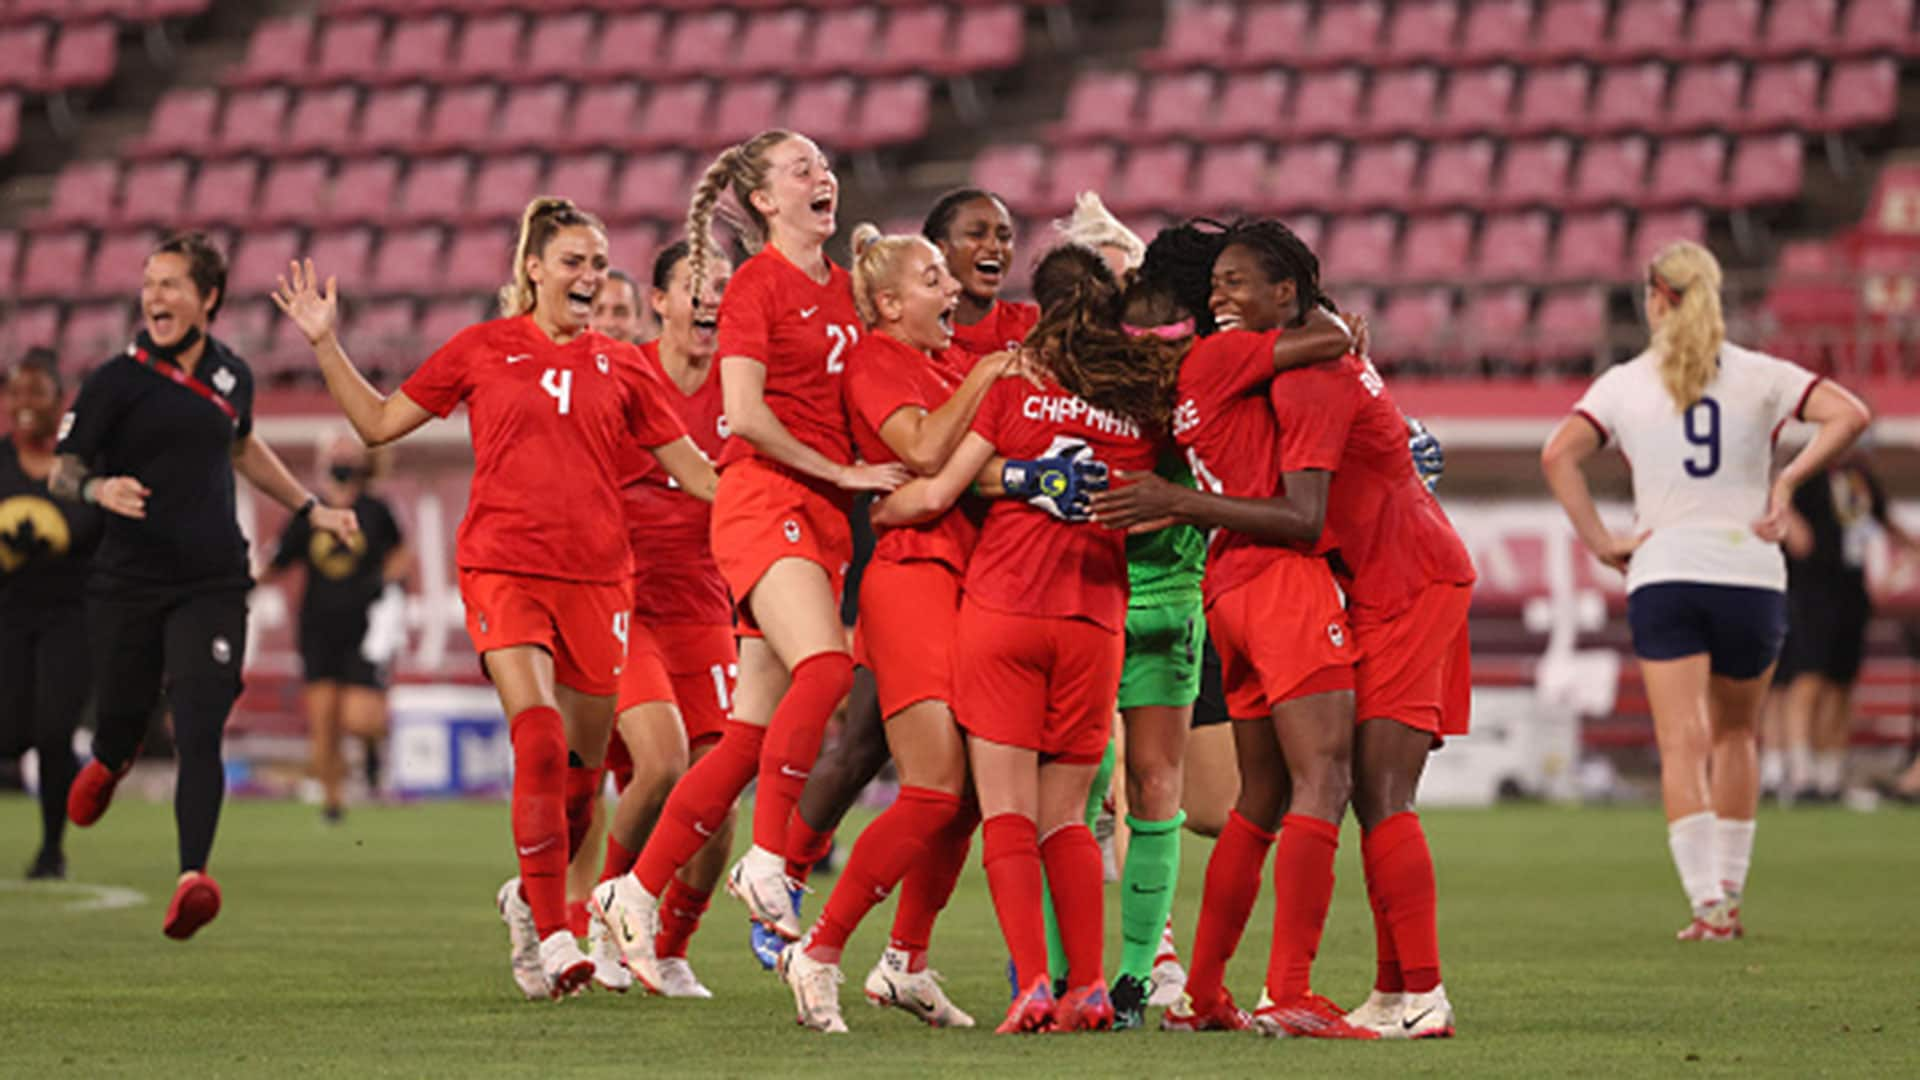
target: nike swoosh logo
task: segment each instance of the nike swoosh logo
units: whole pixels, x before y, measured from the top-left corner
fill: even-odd
[[[1432,1006],[1412,1018],[1403,1019],[1402,1024],[1403,1029],[1411,1031],[1423,1020],[1434,1011]]]
[[[797,770],[782,762],[780,769],[781,775],[789,778],[805,780],[809,777],[809,773],[806,771]]]
[[[524,360],[532,358],[532,354],[511,354],[504,357],[507,364],[515,364]]]
[[[693,827],[697,834],[703,837],[710,837],[713,835],[712,830],[703,823],[699,821],[694,821]]]
[[[1167,886],[1162,886],[1149,889],[1143,888],[1136,883],[1130,886],[1130,891],[1139,895],[1152,895],[1167,892]]]
[[[537,845],[530,846],[517,846],[516,850],[521,857],[532,857],[552,847],[557,842],[557,838],[550,837]]]
[[[819,309],[817,305],[812,307],[803,308],[798,311],[802,319],[810,319]]]

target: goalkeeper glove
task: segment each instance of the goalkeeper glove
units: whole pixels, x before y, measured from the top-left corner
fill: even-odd
[[[1021,498],[1064,522],[1083,522],[1090,520],[1090,497],[1095,492],[1107,490],[1109,482],[1108,466],[1094,457],[1091,448],[1084,443],[1073,443],[1050,451],[1048,455],[1036,459],[1008,460],[1002,468],[1002,482],[1008,497]]]

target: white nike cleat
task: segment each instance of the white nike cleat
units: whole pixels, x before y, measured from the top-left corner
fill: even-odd
[[[604,924],[612,941],[618,948],[627,969],[647,991],[659,994],[662,980],[655,951],[655,937],[659,930],[659,902],[629,873],[600,884],[589,894],[588,909],[593,918]]]
[[[1407,1037],[1400,1023],[1405,1013],[1406,994],[1373,989],[1364,1004],[1347,1013],[1345,1019],[1351,1025],[1376,1031],[1384,1039],[1394,1039]]]
[[[866,997],[875,1007],[893,1007],[905,1010],[930,1026],[937,1028],[973,1028],[975,1020],[951,1002],[940,986],[941,976],[930,968],[915,972],[908,971],[910,956],[902,950],[888,948],[867,976],[864,986]]]
[[[633,976],[626,966],[620,949],[607,925],[599,919],[590,919],[588,936],[588,955],[594,966],[593,981],[602,988],[616,992],[624,993],[634,985]]]
[[[657,959],[657,969],[661,979],[659,994],[668,998],[711,999],[714,994],[700,982],[685,957],[668,957]]]
[[[502,885],[496,895],[496,907],[509,930],[511,971],[515,982],[527,1000],[541,1000],[550,997],[550,986],[542,964],[540,942],[529,905],[520,893],[520,878],[516,876]]]
[[[785,860],[755,844],[731,869],[727,881],[727,891],[746,906],[751,917],[790,942],[798,940],[803,930],[789,891],[790,882],[785,872]]]
[[[1454,1012],[1447,998],[1443,985],[1436,985],[1430,992],[1406,994],[1402,1014],[1399,1020],[1400,1037],[1410,1039],[1449,1038],[1455,1034]]]
[[[576,940],[568,930],[562,928],[540,942],[539,951],[543,969],[550,988],[550,996],[556,1001],[584,992],[590,984],[594,974],[594,964],[580,949]]]
[[[797,1011],[797,1022],[802,1026],[825,1033],[847,1033],[848,1029],[842,1015],[837,991],[844,978],[838,965],[819,962],[807,956],[803,948],[796,944],[783,950],[778,967],[779,973],[793,993]]]
[[[1159,949],[1149,976],[1150,991],[1147,1002],[1149,1006],[1165,1008],[1178,1004],[1185,995],[1187,974],[1180,962],[1173,934],[1172,922],[1170,917],[1164,928]]]

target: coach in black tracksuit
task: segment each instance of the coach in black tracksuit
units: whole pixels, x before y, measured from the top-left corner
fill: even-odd
[[[219,887],[204,873],[225,789],[220,738],[241,685],[249,573],[247,545],[237,522],[234,475],[238,471],[263,493],[344,538],[357,531],[351,511],[322,508],[253,432],[254,381],[247,363],[207,332],[224,296],[226,268],[222,255],[200,234],[180,234],[167,239],[146,261],[141,299],[144,326],[134,345],[90,374],[62,425],[51,487],[57,495],[75,495],[110,512],[88,586],[87,613],[98,697],[94,756],[75,781],[69,797],[69,817],[83,827],[98,819],[133,760],[149,714],[164,689],[179,761],[175,805],[181,879],[162,927],[169,936],[185,939],[219,911]]]

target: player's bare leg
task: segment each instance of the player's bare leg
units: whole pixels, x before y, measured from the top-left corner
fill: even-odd
[[[340,746],[341,724],[341,684],[331,680],[308,682],[301,691],[308,727],[310,754],[309,773],[321,789],[324,818],[330,822],[339,821],[344,803],[343,792],[345,768]]]
[[[371,793],[377,795],[381,787],[382,762],[390,725],[386,694],[384,690],[363,686],[342,686],[340,712],[342,728],[346,734],[361,741],[363,745],[366,779]]]
[[[1720,918],[1733,937],[1744,936],[1740,907],[1753,849],[1759,790],[1759,778],[1756,734],[1761,711],[1771,678],[1771,670],[1756,678],[1742,680],[1713,675],[1709,682],[1709,710],[1713,742],[1710,777],[1715,829],[1715,860],[1724,900]]]
[[[1654,720],[1661,770],[1662,798],[1668,824],[1670,849],[1693,914],[1693,921],[1680,932],[1682,940],[1724,940],[1732,937],[1731,923],[1725,917],[1726,900],[1716,853],[1718,832],[1708,772],[1713,754],[1714,733],[1708,710],[1709,657],[1704,653],[1672,660],[1639,661]]]

